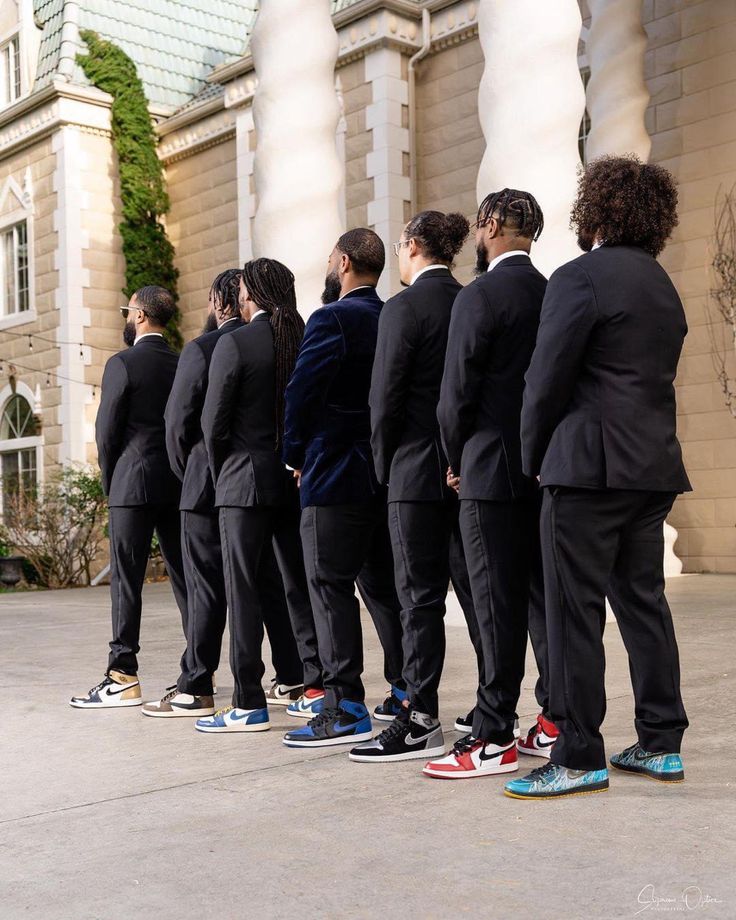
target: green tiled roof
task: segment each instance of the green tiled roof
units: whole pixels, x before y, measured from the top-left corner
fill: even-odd
[[[78,38],[77,29],[89,28],[119,45],[136,63],[150,103],[171,110],[180,108],[205,88],[205,77],[218,65],[237,58],[244,53],[256,14],[257,0],[35,0],[36,20],[43,28],[35,88],[40,88],[58,75],[80,85],[88,82],[74,59],[76,52],[85,50]]]

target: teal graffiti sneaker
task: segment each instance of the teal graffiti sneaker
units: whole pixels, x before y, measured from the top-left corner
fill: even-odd
[[[638,742],[619,753],[612,755],[610,759],[611,765],[617,769],[646,776],[661,782],[682,782],[684,778],[684,771],[681,756],[677,753],[651,753],[644,751]]]
[[[547,799],[575,795],[588,794],[606,791],[609,786],[607,769],[594,771],[576,770],[552,763],[548,763],[525,776],[506,783],[504,787],[504,794],[512,798],[525,799]]]

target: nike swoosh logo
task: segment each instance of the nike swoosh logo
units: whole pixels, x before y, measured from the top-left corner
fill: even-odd
[[[424,742],[428,740],[429,734],[416,738],[410,734],[405,737],[405,744],[412,745],[416,745]]]
[[[662,755],[656,754],[642,753],[637,751],[634,755],[634,759],[639,762],[644,762],[646,761]]]
[[[543,748],[546,747],[550,747],[555,743],[556,739],[551,740],[553,741],[546,742],[536,741],[537,747]]]
[[[357,723],[352,725],[344,726],[339,722],[334,724],[333,730],[337,732],[346,732],[355,728]]]
[[[114,690],[109,687],[105,688],[104,694],[107,696],[111,696],[118,695],[124,692],[137,686],[138,686],[138,683],[128,684],[121,687],[117,690]]]
[[[233,712],[229,714],[230,719],[234,721],[238,721],[247,720],[253,713],[246,713],[242,715],[238,715]]]
[[[513,748],[509,747],[490,755],[485,755],[485,749],[481,749],[479,756],[481,761],[488,761],[502,756]]]

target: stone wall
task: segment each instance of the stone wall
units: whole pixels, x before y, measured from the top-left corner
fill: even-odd
[[[373,179],[367,176],[366,156],[372,150],[372,140],[371,131],[366,126],[366,108],[371,102],[371,85],[366,81],[364,60],[360,59],[340,68],[337,73],[342,87],[344,114],[346,124],[345,147],[346,173],[346,230],[368,225],[368,202],[373,198],[374,190]]]

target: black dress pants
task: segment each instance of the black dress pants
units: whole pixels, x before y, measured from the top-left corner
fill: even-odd
[[[260,574],[264,554],[273,543],[285,590],[290,622],[284,622],[282,630],[292,629],[300,652],[305,648],[312,668],[320,670],[313,654],[308,648],[314,630],[299,536],[299,506],[295,502],[284,506],[226,507],[220,508],[219,517],[227,602],[230,613],[230,662],[234,681],[233,706],[244,709],[265,708],[266,700],[261,683],[265,670],[261,655],[265,616]]]
[[[397,591],[401,605],[405,678],[409,700],[413,708],[434,718],[438,717],[438,690],[445,657],[445,632],[444,621],[448,585],[451,579],[466,619],[477,655],[481,646],[480,633],[472,604],[471,589],[458,529],[458,501],[449,495],[446,501],[434,502],[393,502],[389,504],[389,521]],[[483,660],[478,656],[479,673]]]
[[[112,637],[107,671],[113,669],[129,674],[137,674],[142,604],[142,592],[153,533],[157,534],[166,568],[181,616],[184,635],[187,631],[187,598],[181,550],[179,510],[176,505],[149,505],[109,508],[109,533],[111,560]]]
[[[552,751],[552,762],[577,770],[598,770],[606,767],[604,744],[600,729],[606,710],[603,633],[605,624],[605,597],[608,592],[628,656],[635,701],[635,724],[639,742],[648,752],[679,753],[682,735],[688,724],[680,693],[679,658],[671,614],[664,592],[663,556],[664,550],[663,523],[674,502],[675,494],[645,491],[545,488],[541,528],[549,643],[551,716],[561,733]]]
[[[355,702],[364,702],[365,693],[361,678],[363,667],[363,649],[359,602],[355,596],[356,585],[372,618],[384,652],[384,675],[387,682],[403,689],[400,607],[395,588],[392,556],[386,521],[386,503],[382,500],[365,504],[307,507],[302,511],[301,529],[304,558],[323,668],[326,707],[334,707],[343,699]]]
[[[538,542],[539,505],[536,498],[507,501],[460,500],[460,525],[484,654],[484,674],[479,684],[472,732],[474,736],[500,745],[512,741],[517,705],[524,673],[533,549]]]
[[[222,640],[226,621],[227,604],[218,511],[208,513],[186,510],[181,512],[182,544],[188,600],[188,620],[187,647],[182,660],[182,670],[177,685],[182,692],[197,695],[212,695],[212,676],[219,666]],[[265,626],[271,648],[272,661],[277,680],[286,685],[302,684],[303,669],[293,634],[281,576],[272,547],[267,543],[263,549],[257,587],[261,598]]]

